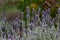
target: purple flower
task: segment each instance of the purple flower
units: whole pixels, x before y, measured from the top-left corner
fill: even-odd
[[[49,26],[45,23],[44,27],[47,28]]]
[[[45,18],[46,19],[44,15],[42,15],[42,22],[45,22]]]
[[[38,15],[35,15],[35,19],[37,22],[38,18]]]
[[[50,8],[49,8],[45,10],[45,11],[48,16],[50,12]]]
[[[48,15],[44,18],[49,21],[50,21],[51,17],[50,19],[50,15]]]
[[[31,29],[34,27],[34,23],[31,22],[29,25]]]
[[[8,38],[11,38],[11,34],[8,34]]]
[[[43,21],[41,22],[45,22],[45,18],[41,20]]]
[[[45,15],[42,15],[42,22],[45,22],[46,18]]]
[[[50,8],[49,7],[47,11],[49,15],[50,12]]]
[[[42,11],[42,15],[46,15],[46,12],[44,11]]]
[[[18,19],[19,18],[15,17],[15,21],[18,21]]]
[[[15,26],[19,26],[19,25],[18,21],[15,21],[14,24]]]
[[[46,16],[42,15],[42,19],[46,18],[44,17]]]
[[[14,25],[17,27],[19,27],[19,22],[14,20]]]
[[[58,9],[58,13],[60,14],[60,6]]]

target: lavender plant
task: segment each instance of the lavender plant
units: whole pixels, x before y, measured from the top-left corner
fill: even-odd
[[[12,24],[13,26],[11,26],[8,21],[5,23],[3,21],[0,21],[0,31],[1,31],[1,36],[5,36],[0,38],[0,39],[2,38],[2,40],[4,39],[8,39],[9,40],[10,39],[10,40],[60,40],[60,32],[58,30],[59,29],[59,26],[57,26],[58,27],[56,31],[56,28],[55,28],[54,23],[55,23],[55,21],[54,18],[52,19],[52,17],[50,16],[50,8],[47,9],[46,10],[43,10],[41,11],[41,9],[40,8],[38,8],[38,11],[35,10],[34,8],[32,9],[32,17],[30,17],[30,13],[31,13],[30,8],[29,8],[28,5],[26,9],[26,16],[25,16],[27,20],[27,22],[24,20],[24,12],[21,12],[21,17],[22,19],[18,19],[18,17],[15,17],[15,18],[13,22],[11,21],[13,24]],[[5,29],[4,29],[5,30],[5,32],[2,31],[1,27],[2,27],[2,25],[5,26]],[[42,12],[42,21],[40,20],[40,13]],[[16,29],[13,29],[14,26]],[[38,21],[40,24],[38,25]],[[59,9],[58,10],[59,11]],[[58,13],[60,13],[58,12]],[[4,27],[3,27],[4,28]],[[27,27],[27,28],[26,28]]]

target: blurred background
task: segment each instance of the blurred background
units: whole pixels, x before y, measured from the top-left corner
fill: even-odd
[[[60,8],[60,0],[0,0],[0,15],[2,18],[2,15],[8,15],[13,14],[14,15],[19,12],[21,11],[25,12],[26,10],[26,6],[29,6],[31,8],[29,9],[35,8],[37,10],[40,6],[41,10],[43,10],[49,8],[51,8],[54,12],[55,10],[54,18],[57,13],[57,11],[56,11],[59,6]],[[53,16],[52,12],[51,10],[51,13]],[[53,7],[53,8],[52,9],[52,7]]]

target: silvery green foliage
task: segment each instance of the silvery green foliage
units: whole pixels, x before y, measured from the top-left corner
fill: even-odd
[[[47,29],[43,27],[38,26],[34,28],[36,29],[32,31],[30,31],[30,29],[28,29],[29,31],[27,37],[24,31],[22,40],[60,40],[60,32],[57,32],[59,31],[55,29],[54,24],[51,28],[47,28]],[[8,27],[12,27],[7,24],[9,23],[5,24],[6,28],[8,25]],[[16,39],[18,40],[17,36]],[[7,30],[9,30],[8,28]]]

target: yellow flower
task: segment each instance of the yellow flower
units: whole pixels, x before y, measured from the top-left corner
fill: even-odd
[[[32,8],[37,8],[38,7],[37,3],[31,3],[30,6]]]

